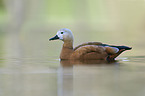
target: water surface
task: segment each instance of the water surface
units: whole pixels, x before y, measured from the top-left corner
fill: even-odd
[[[3,96],[144,96],[145,94],[145,55],[143,55],[143,48],[140,48],[140,50],[137,50],[137,46],[133,46],[136,48],[132,50],[124,52],[122,55],[117,58],[117,62],[108,63],[104,62],[92,61],[77,62],[61,61],[59,60],[59,56],[61,49],[62,42],[58,41],[50,42],[47,41],[48,37],[47,33],[41,34],[43,33],[36,34],[32,39],[33,33],[29,33],[29,35],[26,34],[21,37],[13,34],[5,35],[3,41],[4,39],[3,47],[1,48],[0,65],[0,95]],[[81,42],[76,38],[74,45],[76,45]],[[81,37],[81,34],[77,37]],[[96,38],[92,39],[95,40]]]

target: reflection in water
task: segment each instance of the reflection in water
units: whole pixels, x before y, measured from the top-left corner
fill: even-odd
[[[74,88],[73,83],[74,85],[73,76],[73,67],[68,67],[70,68],[66,67],[68,68],[60,67],[58,70],[58,91],[57,89],[58,93],[58,96],[73,96],[73,86]]]
[[[111,65],[116,63],[117,61],[108,62],[105,60],[61,60],[60,63],[62,67],[59,68],[58,73],[58,96],[76,96],[75,93],[76,95],[75,91],[75,87],[80,87],[78,86],[82,86],[79,84],[76,86],[75,83],[76,83],[75,80],[75,75],[78,75],[73,73],[75,73],[74,66],[80,66],[84,67],[90,65],[88,66],[101,65],[108,65],[112,64]],[[81,92],[86,91],[88,90],[86,90],[82,90],[79,92],[83,91]],[[79,95],[77,96],[81,96],[83,95]],[[88,79],[90,78],[85,78]]]
[[[90,66],[98,64],[100,65],[101,64],[112,64],[116,61],[112,62],[108,62],[104,60],[61,60],[60,63],[62,67],[60,69],[59,67],[58,78],[58,96],[75,96],[74,93],[75,90],[74,89],[75,82],[74,81],[74,73],[75,71],[73,70],[75,65],[80,65],[85,66],[90,65]]]
[[[69,67],[75,65],[103,65],[101,64],[106,65],[110,65],[115,64],[118,62],[116,60],[112,61],[100,60],[61,60],[60,62],[63,67]]]
[[[59,68],[58,73],[58,96],[77,96],[75,95],[80,96],[86,96],[88,95],[84,95],[86,94],[85,91],[87,92],[87,91],[91,89],[87,89],[88,85],[84,87],[86,87],[86,89],[79,89],[79,87],[84,86],[80,83],[79,85],[80,80],[78,79],[82,78],[83,78],[86,80],[90,80],[91,79],[89,75],[88,74],[88,72],[91,76],[90,72],[94,72],[93,71],[92,69],[91,70],[89,68],[91,67],[92,68],[96,68],[95,70],[97,70],[97,68],[92,66],[99,65],[103,65],[103,66],[115,64],[118,62],[116,61],[109,62],[102,60],[61,60],[60,63],[62,67]],[[80,70],[84,70],[84,68],[86,69],[86,68],[88,69],[84,71],[86,72],[80,73]],[[85,93],[85,94],[78,94],[78,89],[80,93],[81,92],[82,92]],[[85,82],[88,83],[96,83],[91,81],[87,81],[89,82]],[[86,75],[84,74],[88,75],[89,76],[84,78],[83,74],[84,75]],[[83,75],[78,76],[80,77],[78,78],[77,75],[81,74]],[[96,93],[94,95],[98,95]],[[97,77],[95,76],[94,76],[95,78]],[[92,96],[93,94],[91,92]],[[80,81],[83,82],[85,81]]]
[[[114,62],[110,63],[102,61],[68,61],[66,60],[60,61],[61,66],[58,71],[58,96],[104,96],[142,96],[144,95],[145,77],[140,74],[140,72],[143,73],[141,72],[145,73],[142,69],[145,69],[145,65],[144,65],[141,67],[138,66],[134,63],[131,64],[130,61],[132,59],[145,59],[144,57],[125,57],[125,59],[128,61],[124,61],[124,58],[120,58],[119,57],[119,62]],[[132,64],[135,64],[135,66],[132,66]]]
[[[145,92],[144,90],[145,82],[145,76],[142,75],[145,73],[145,68],[144,61],[145,63],[145,58],[144,56],[140,56],[134,57],[136,56],[132,57],[128,57],[118,58],[118,62],[107,63],[102,61],[66,61],[52,60],[52,58],[8,58],[10,59],[3,58],[1,63],[4,65],[0,67],[0,91],[2,92],[2,96],[35,96],[70,96],[118,96],[118,94],[121,96],[144,96]],[[124,58],[129,61],[123,61]],[[135,62],[131,60],[139,61],[141,62]],[[137,95],[140,94],[142,95]]]

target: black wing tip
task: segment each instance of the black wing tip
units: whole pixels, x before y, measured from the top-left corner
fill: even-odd
[[[126,50],[131,50],[132,48],[133,47],[130,47],[126,48]]]
[[[102,44],[102,46],[109,46],[118,48],[119,50],[123,49],[127,50],[131,50],[132,48],[133,47],[123,46],[114,46],[114,45]]]
[[[131,50],[132,48],[133,47],[123,46],[118,46],[119,49]]]

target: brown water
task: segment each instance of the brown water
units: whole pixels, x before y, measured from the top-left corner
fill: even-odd
[[[117,62],[115,62],[108,64],[104,62],[91,61],[81,62],[76,62],[60,61],[59,56],[61,49],[62,42],[59,41],[49,42],[46,40],[56,34],[54,33],[49,34],[47,32],[43,33],[40,33],[33,35],[35,33],[30,33],[21,35],[7,34],[3,37],[3,47],[1,48],[0,65],[0,96],[144,96],[145,94],[145,58],[144,51],[144,47],[138,47],[137,41],[131,43],[128,41],[132,39],[121,40],[115,41],[106,37],[110,36],[108,32],[106,35],[102,36],[105,33],[100,33],[101,38],[98,36],[93,36],[95,32],[88,35],[87,34],[83,36],[80,34],[75,33],[75,45],[76,45],[82,42],[99,40],[102,41],[106,41],[120,44],[125,43],[125,44],[133,47],[132,51],[127,51],[117,58]],[[80,40],[76,38],[81,37]]]

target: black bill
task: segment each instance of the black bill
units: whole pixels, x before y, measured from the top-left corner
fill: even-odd
[[[59,39],[58,35],[55,36],[49,39],[49,41]]]

